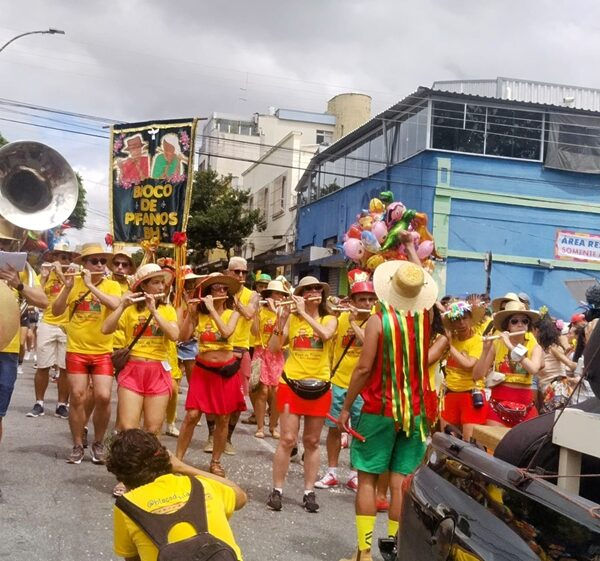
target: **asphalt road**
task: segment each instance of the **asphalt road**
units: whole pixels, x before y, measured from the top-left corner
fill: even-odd
[[[46,396],[46,415],[38,418],[25,417],[34,402],[32,362],[25,362],[25,374],[19,376],[9,412],[4,422],[4,436],[0,448],[0,560],[21,561],[73,561],[118,559],[112,551],[112,514],[114,477],[103,467],[92,464],[88,452],[81,465],[69,465],[64,461],[71,448],[68,421],[53,417],[57,391],[51,383]],[[224,457],[223,463],[229,477],[234,480],[248,493],[248,505],[232,517],[231,524],[246,561],[280,560],[305,561],[319,559],[336,561],[351,554],[355,546],[354,493],[344,488],[316,491],[321,512],[309,515],[301,507],[303,489],[302,465],[292,462],[284,493],[284,509],[278,513],[268,510],[264,505],[271,486],[271,463],[276,441],[268,438],[263,441],[253,438],[254,426],[239,424],[233,439],[237,455]],[[207,432],[204,424],[197,429],[186,460],[202,469],[208,467],[209,455],[202,452]],[[386,515],[378,515],[376,535],[382,537],[386,527]],[[347,474],[348,450],[342,450],[343,475]],[[164,435],[163,441],[172,451],[175,446],[175,439]],[[182,418],[185,393],[180,396],[179,418]],[[326,466],[324,445],[322,451],[322,466]]]

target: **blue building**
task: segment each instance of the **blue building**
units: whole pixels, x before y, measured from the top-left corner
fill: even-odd
[[[337,249],[346,231],[371,198],[388,189],[408,207],[428,214],[439,254],[445,259],[435,267],[441,295],[485,292],[484,260],[488,251],[493,255],[492,297],[511,291],[529,293],[534,308],[546,304],[553,315],[568,319],[583,298],[586,288],[600,278],[600,90],[499,78],[495,80],[435,83],[431,89],[422,87],[315,156],[298,185],[296,275],[315,274],[343,293],[345,289],[344,260]]]

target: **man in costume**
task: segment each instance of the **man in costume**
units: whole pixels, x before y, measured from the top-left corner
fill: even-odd
[[[430,321],[429,311],[437,298],[438,288],[431,276],[418,265],[408,261],[388,261],[376,268],[373,279],[375,291],[380,301],[379,310],[366,324],[363,350],[350,382],[347,395],[338,420],[339,430],[344,430],[354,401],[360,392],[364,401],[359,423],[356,429],[366,440],[353,439],[351,449],[351,462],[358,472],[358,490],[356,500],[356,522],[358,547],[351,561],[371,561],[371,546],[376,514],[376,483],[379,475],[390,470],[391,502],[389,512],[388,535],[396,535],[401,506],[401,487],[404,477],[412,472],[422,461],[426,449],[427,419],[436,413],[435,391],[430,382],[428,371],[428,348]]]

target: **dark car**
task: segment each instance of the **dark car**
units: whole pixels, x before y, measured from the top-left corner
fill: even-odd
[[[406,477],[403,488],[403,505],[397,542],[380,540],[380,548],[384,558],[405,561],[476,561],[540,561],[561,560],[600,561],[600,505],[582,497],[564,493],[551,483],[492,456],[475,445],[467,443],[448,434],[435,433],[424,462],[412,475]]]

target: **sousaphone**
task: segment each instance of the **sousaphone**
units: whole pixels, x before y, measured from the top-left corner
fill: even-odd
[[[18,141],[6,145],[0,148],[0,217],[15,227],[11,233],[2,236],[11,239],[25,239],[26,230],[44,231],[61,224],[71,215],[77,203],[79,191],[76,175],[63,156],[55,150],[41,143],[32,141]],[[13,338],[19,327],[19,307],[10,288],[4,283],[0,283],[0,307],[3,311],[0,321],[0,349],[4,348]],[[31,285],[34,273],[33,269],[27,265]]]

